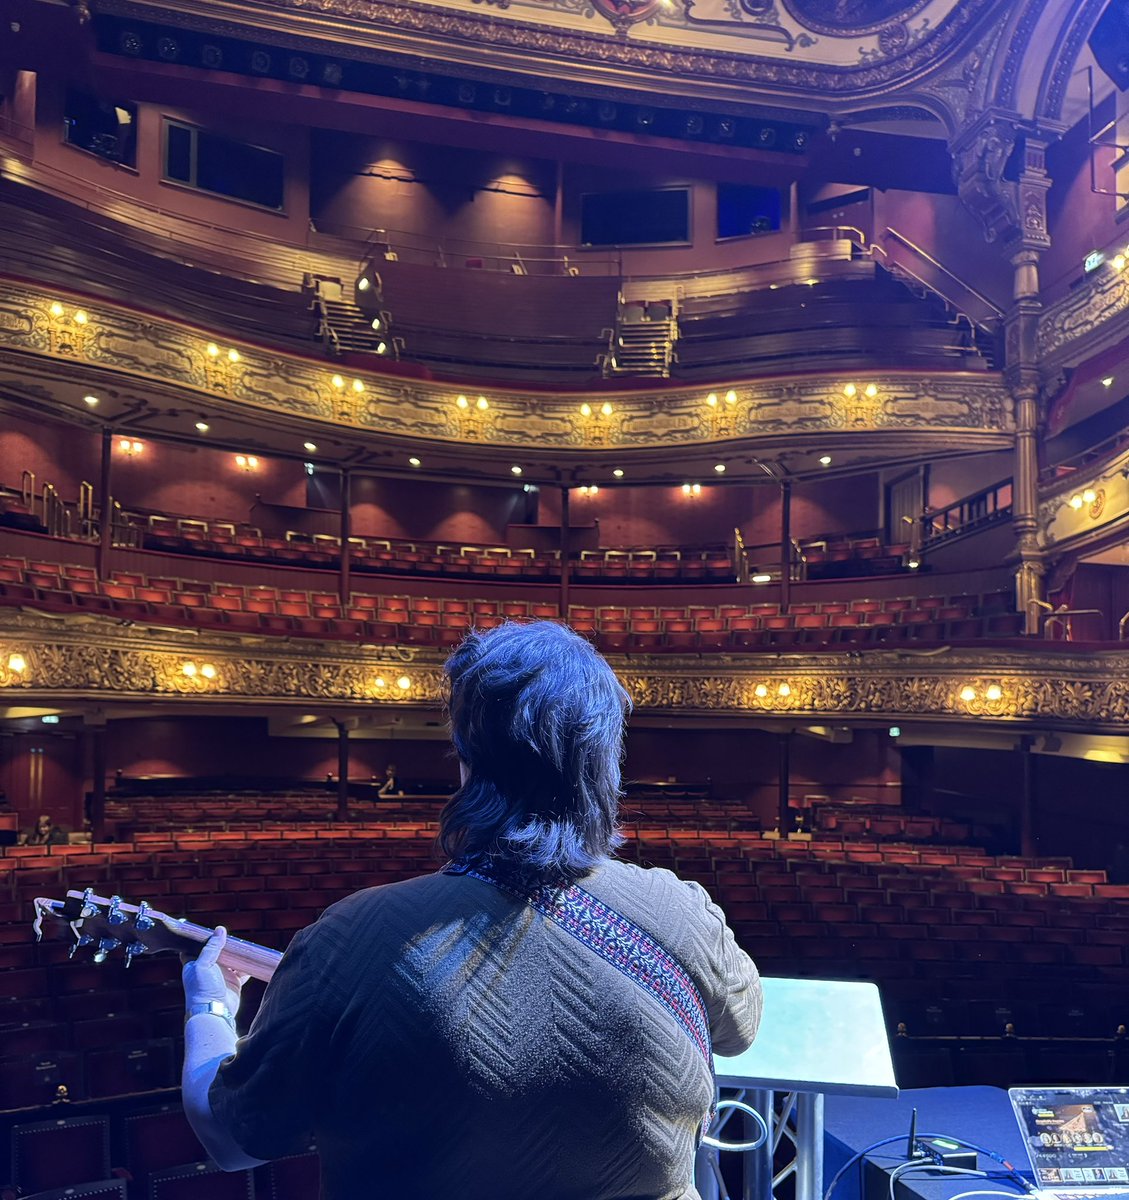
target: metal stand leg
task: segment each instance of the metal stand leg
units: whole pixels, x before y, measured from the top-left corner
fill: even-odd
[[[743,1200],[771,1200],[773,1184],[773,1138],[769,1137],[759,1150],[745,1152],[743,1159]],[[764,1090],[748,1089],[742,1094],[742,1098],[762,1115],[771,1126],[773,1110],[773,1092]],[[751,1118],[746,1118],[746,1137],[752,1141],[756,1133]]]
[[[704,1146],[697,1150],[695,1160],[694,1180],[696,1189],[703,1200],[719,1200],[719,1191],[716,1167],[717,1167],[718,1152]]]
[[[822,1200],[823,1179],[824,1117],[824,1095],[815,1093],[800,1093],[797,1099],[796,1123],[797,1127],[796,1164],[796,1200]]]

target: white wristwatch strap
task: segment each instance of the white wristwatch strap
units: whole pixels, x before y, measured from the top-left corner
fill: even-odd
[[[234,1031],[236,1027],[235,1016],[223,1002],[214,1000],[205,1002],[199,1002],[188,1005],[186,1009],[186,1021],[192,1017],[199,1015],[213,1015],[221,1017]]]

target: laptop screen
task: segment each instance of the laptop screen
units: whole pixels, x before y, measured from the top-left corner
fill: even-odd
[[[1129,1088],[1041,1088],[1037,1089],[1010,1089],[1009,1094],[1028,1152],[1037,1185],[1041,1187],[1088,1187],[1116,1186],[1124,1189],[1129,1183]]]

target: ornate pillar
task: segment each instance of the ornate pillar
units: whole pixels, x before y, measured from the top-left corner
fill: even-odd
[[[1013,269],[1013,297],[1005,322],[1005,376],[1015,407],[1015,433],[1013,481],[1013,524],[1017,540],[1014,552],[1016,609],[1024,616],[1026,634],[1038,633],[1045,567],[1039,542],[1038,503],[1040,378],[1036,344],[1037,325],[1041,310],[1038,269],[1040,254],[1050,246],[1046,215],[1046,195],[1051,183],[1045,167],[1045,141],[1038,129],[1022,127],[1015,114],[987,111],[960,133],[953,143],[954,176],[962,202],[982,221],[987,239],[1003,246]],[[1015,181],[1005,178],[1005,167],[1018,151],[1020,168]]]

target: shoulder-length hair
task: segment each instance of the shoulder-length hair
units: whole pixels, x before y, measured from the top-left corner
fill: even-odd
[[[447,660],[449,725],[453,745],[465,769],[465,781],[441,812],[439,841],[444,853],[453,858],[497,856],[525,875],[541,880],[579,878],[623,842],[617,823],[625,720],[631,702],[607,663],[590,644],[567,627],[550,621],[525,624],[507,623],[485,632],[472,631]]]

